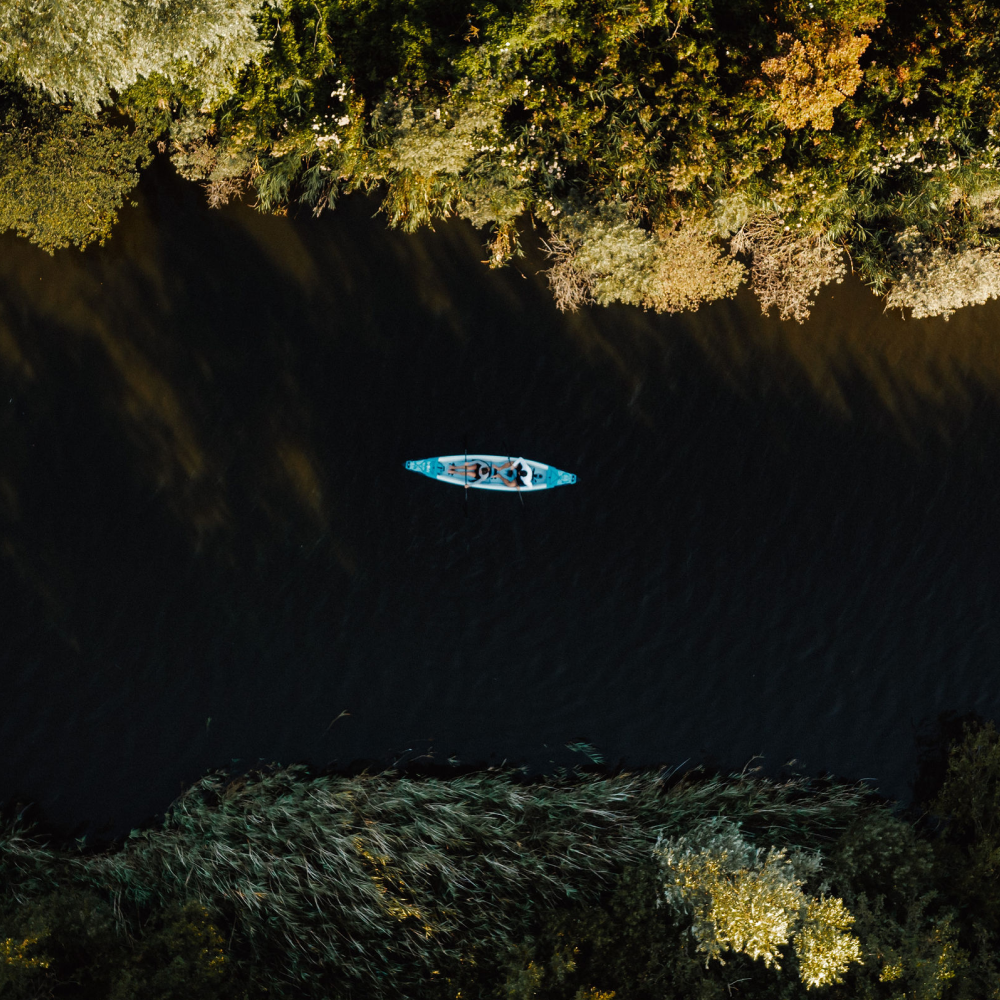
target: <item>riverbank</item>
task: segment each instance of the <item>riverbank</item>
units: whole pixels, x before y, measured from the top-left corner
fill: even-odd
[[[995,958],[1000,910],[991,859],[1000,840],[1000,740],[989,726],[968,730],[948,758],[944,780],[921,819],[902,815],[863,786],[742,775],[595,774],[578,770],[539,780],[501,768],[447,777],[391,774],[323,777],[296,766],[237,778],[206,776],[173,804],[161,828],[134,832],[123,844],[99,851],[49,844],[36,832],[8,824],[1,838],[0,992],[7,996],[275,996],[579,998],[725,995],[736,980],[743,997],[793,997],[821,988],[826,996],[993,996],[1000,984]]]
[[[638,3],[517,0],[508,4],[244,0],[234,3],[127,4],[114,0],[113,14],[77,4],[43,16],[31,4],[15,3],[0,23],[0,91],[4,96],[7,139],[0,146],[0,233],[10,228],[48,250],[105,242],[140,175],[156,155],[169,155],[179,175],[202,185],[211,207],[248,193],[259,209],[281,214],[301,208],[320,214],[350,192],[379,189],[389,224],[410,231],[456,215],[485,231],[487,264],[497,268],[521,255],[518,221],[530,216],[546,225],[550,291],[561,310],[620,302],[670,314],[733,295],[747,278],[764,311],[803,322],[820,290],[852,270],[892,307],[923,317],[948,315],[1000,293],[998,188],[996,13],[988,4],[937,0],[916,13],[885,1],[739,4],[717,9],[703,0]],[[67,50],[65,37],[103,39]]]

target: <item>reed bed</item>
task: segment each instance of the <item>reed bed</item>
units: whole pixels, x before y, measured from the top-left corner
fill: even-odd
[[[456,967],[473,945],[478,954],[501,957],[530,930],[535,916],[570,901],[596,900],[623,868],[648,861],[658,837],[676,835],[708,817],[726,816],[763,843],[817,846],[833,840],[872,797],[862,787],[767,781],[754,775],[669,781],[654,773],[606,775],[572,773],[530,782],[518,771],[492,770],[446,778],[407,777],[402,775],[314,776],[301,766],[236,778],[213,774],[196,784],[171,807],[161,828],[134,833],[122,846],[98,853],[56,850],[12,827],[0,837],[0,879],[15,898],[28,898],[56,886],[86,888],[108,894],[124,924],[145,912],[197,901],[228,931],[233,957],[248,968],[266,969],[269,989],[282,993],[310,987],[356,996],[415,996],[434,970]]]

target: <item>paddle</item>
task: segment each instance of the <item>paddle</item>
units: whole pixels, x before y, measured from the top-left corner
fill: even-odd
[[[523,509],[524,506],[523,497],[520,492],[521,487],[519,478],[516,471],[513,467],[513,461],[508,453],[508,465],[514,477],[514,484]]]

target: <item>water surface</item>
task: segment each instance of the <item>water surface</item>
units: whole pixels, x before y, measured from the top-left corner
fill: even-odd
[[[1000,307],[976,307],[945,321],[903,322],[856,283],[826,289],[806,327],[764,319],[750,294],[680,317],[660,317],[621,307],[561,316],[551,304],[535,256],[496,273],[482,265],[484,237],[459,221],[413,236],[387,232],[369,200],[347,199],[322,219],[266,217],[240,206],[209,212],[198,191],[162,169],[152,172],[106,247],[47,255],[8,235],[0,259],[0,657],[0,800],[36,803],[51,823],[117,833],[161,811],[183,786],[213,767],[271,762],[512,761],[546,769],[575,760],[564,744],[583,739],[627,766],[690,761],[737,769],[761,753],[768,767],[873,779],[889,796],[907,796],[918,729],[946,710],[1000,716],[997,505],[1000,432]],[[471,491],[465,517],[462,492],[404,471],[403,460],[460,450],[466,438],[471,450],[520,454],[578,473],[579,485],[525,498]]]

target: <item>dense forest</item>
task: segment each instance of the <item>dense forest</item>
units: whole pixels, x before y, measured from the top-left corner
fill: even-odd
[[[664,312],[692,309],[749,281],[765,311],[803,321],[820,287],[853,271],[892,306],[918,317],[942,315],[1000,294],[1000,144],[1000,7],[986,0],[726,0],[195,0],[7,0],[0,9],[0,231],[12,229],[48,250],[103,242],[152,157],[168,155],[179,174],[202,185],[212,207],[241,196],[264,212],[323,211],[352,190],[377,190],[389,223],[408,230],[456,215],[487,231],[489,266],[504,266],[528,237],[544,241],[554,299],[561,309],[618,301]]]
[[[161,828],[137,831],[116,847],[54,846],[16,817],[0,830],[0,997],[189,998],[284,997],[449,1000],[619,1000],[828,997],[933,1000],[1000,997],[1000,738],[991,725],[969,725],[951,748],[931,757],[914,805],[905,815],[864,787],[745,772],[727,779],[698,773],[607,773],[589,766],[542,779],[497,769],[459,774],[316,776],[300,768],[202,780],[173,805]]]

